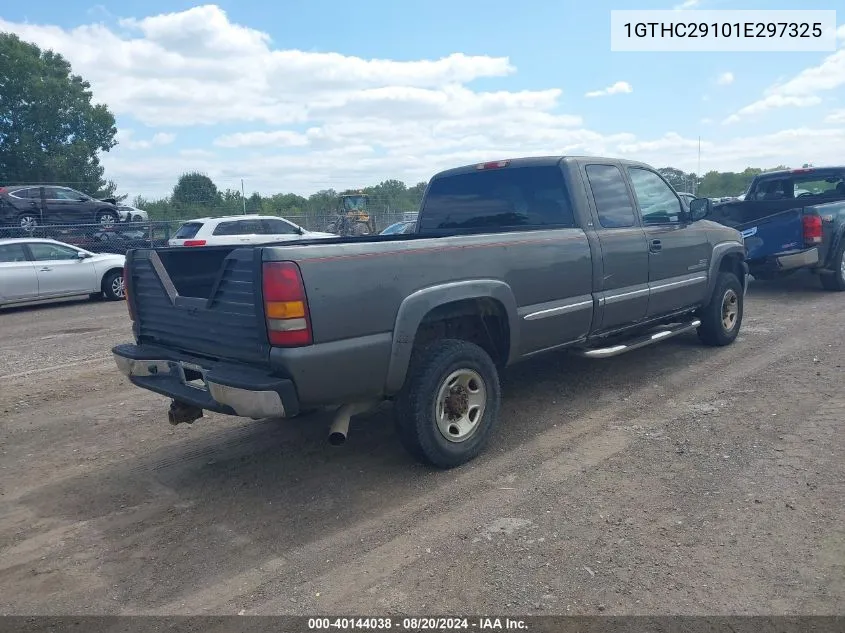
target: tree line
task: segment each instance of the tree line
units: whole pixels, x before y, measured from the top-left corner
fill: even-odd
[[[700,177],[694,173],[686,173],[681,170],[671,167],[665,167],[658,169],[661,174],[677,191],[693,193],[700,197],[715,198],[737,196],[745,192],[755,176],[765,172],[789,168],[780,164],[779,166],[763,169],[749,167],[740,172],[729,172],[709,171]]]
[[[98,156],[118,145],[115,118],[106,105],[93,103],[89,82],[72,73],[71,65],[60,55],[24,41],[10,33],[0,33],[0,184],[45,183],[71,186],[97,198],[114,197],[122,200],[128,198],[113,181],[107,179]],[[264,213],[296,217],[325,216],[336,212],[340,192],[329,188],[305,197],[291,193],[253,193],[247,197],[237,190],[220,190],[206,174],[191,172],[179,177],[170,195],[156,199],[136,197],[133,205],[146,210],[156,219],[179,219],[200,214]],[[701,176],[671,167],[664,167],[659,170],[678,191],[687,191],[703,197],[735,196],[745,191],[754,176],[768,170],[750,167],[740,172],[709,171]],[[370,196],[372,210],[377,214],[417,210],[426,185],[424,181],[410,186],[398,180],[390,179],[360,189]]]
[[[334,189],[321,190],[307,197],[291,193],[262,194],[255,192],[245,197],[241,191],[230,189],[220,190],[209,176],[200,172],[189,172],[180,176],[170,195],[159,199],[146,198],[139,196],[133,199],[132,205],[147,211],[154,220],[195,218],[210,213],[217,215],[231,215],[245,213],[255,213],[284,216],[294,218],[331,216],[338,210],[341,195],[361,192],[369,197],[368,209],[377,215],[416,211],[426,186],[424,181],[410,187],[398,180],[387,180],[378,184],[353,190],[338,191]]]

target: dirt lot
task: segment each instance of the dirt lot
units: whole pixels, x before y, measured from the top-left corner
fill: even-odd
[[[441,473],[413,463],[397,444],[388,410],[354,420],[347,445],[333,448],[326,441],[328,419],[320,415],[293,421],[252,421],[212,415],[192,425],[168,426],[165,399],[131,386],[114,368],[108,349],[131,338],[124,304],[83,303],[0,311],[0,614],[396,613],[845,614],[845,295],[821,292],[815,280],[803,277],[781,283],[751,285],[741,338],[729,349],[703,349],[692,335],[601,362],[558,354],[510,369],[503,380],[503,421],[486,455],[460,469]]]

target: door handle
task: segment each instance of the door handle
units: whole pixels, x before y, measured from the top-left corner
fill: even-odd
[[[50,271],[53,269],[50,267],[45,266],[40,269],[40,271]]]
[[[662,248],[661,240],[657,239],[651,241],[650,250],[652,252],[657,252],[661,250]]]

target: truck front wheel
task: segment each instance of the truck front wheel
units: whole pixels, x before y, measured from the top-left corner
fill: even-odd
[[[492,359],[481,347],[465,340],[444,339],[415,350],[403,389],[397,397],[395,410],[397,434],[405,448],[418,459],[440,468],[448,469],[466,463],[479,454],[488,441],[498,420],[500,408],[500,387],[497,369]]]
[[[699,337],[703,343],[713,346],[723,346],[731,344],[737,337],[740,329],[743,316],[744,295],[742,285],[736,275],[730,272],[722,272],[717,277],[715,287],[709,304],[700,311],[699,316],[701,324],[698,330]]]

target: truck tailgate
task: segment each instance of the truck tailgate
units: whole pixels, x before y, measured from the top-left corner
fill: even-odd
[[[211,358],[263,364],[269,362],[269,348],[261,305],[261,249],[225,247],[142,249],[130,251],[127,257],[129,300],[135,313],[135,327],[139,342],[157,344],[173,349]]]
[[[747,250],[747,257],[749,261],[760,260],[779,253],[803,248],[803,228],[802,219],[804,214],[803,209],[799,207],[777,212],[763,217],[755,218],[747,218],[747,214],[742,214],[743,208],[736,209],[733,213],[726,213],[724,217],[715,220],[723,224],[733,227],[742,233]]]

